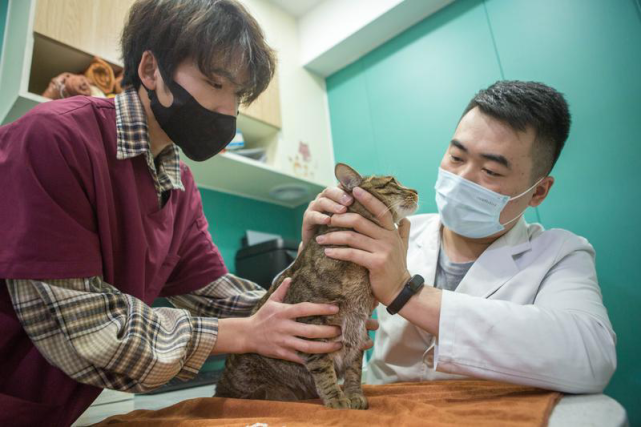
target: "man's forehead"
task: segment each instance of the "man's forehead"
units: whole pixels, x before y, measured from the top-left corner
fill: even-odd
[[[533,128],[529,127],[522,131],[517,130],[513,128],[507,123],[484,113],[477,107],[470,111],[462,118],[457,127],[454,138],[464,143],[478,145],[496,150],[505,151],[516,154],[522,151],[529,151],[535,138],[536,134]]]
[[[223,78],[233,83],[238,86],[244,87],[249,86],[250,73],[249,72],[249,67],[243,55],[236,54],[224,61],[218,60],[213,62],[210,67],[210,72],[215,76]]]
[[[532,160],[532,146],[535,134],[531,127],[524,132],[514,130],[506,123],[482,113],[471,111],[462,118],[450,144],[471,154],[503,165],[513,170],[529,167]]]

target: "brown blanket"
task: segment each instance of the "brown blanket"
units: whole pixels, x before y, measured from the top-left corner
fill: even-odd
[[[282,402],[212,398],[191,399],[157,411],[140,410],[125,414],[111,417],[96,425],[102,426],[124,423],[131,426],[250,426],[261,423],[276,427],[317,426],[457,426],[546,426],[550,413],[562,394],[534,388],[495,382],[475,380],[445,381],[417,383],[402,383],[364,387],[370,406],[370,410],[332,410],[321,405],[319,400],[299,402]]]

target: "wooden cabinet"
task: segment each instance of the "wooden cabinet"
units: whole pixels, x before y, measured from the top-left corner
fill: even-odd
[[[254,119],[259,120],[269,125],[279,129],[282,127],[279,89],[278,74],[276,73],[270,84],[264,93],[250,105],[247,107],[241,107],[240,112],[245,115]]]
[[[70,47],[99,56],[109,62],[117,64],[121,62],[120,47],[120,35],[130,7],[135,0],[38,0],[36,4],[35,18],[33,31]]]
[[[43,52],[34,63],[41,65],[48,62],[44,55],[51,57],[56,42],[64,46],[57,54],[64,56],[68,48],[98,56],[117,67],[122,63],[120,44],[122,29],[134,0],[37,0],[33,28],[35,37],[42,36],[49,40],[36,42],[36,48],[44,44]],[[281,128],[280,103],[278,78],[277,74],[263,95],[248,107],[241,107],[240,111],[249,118],[261,121],[265,124],[277,128]],[[77,69],[82,65],[70,59],[68,52],[62,63]],[[39,88],[42,84],[31,85]]]
[[[51,78],[63,72],[83,73],[95,55],[103,58],[117,70],[121,69],[120,38],[129,9],[134,0],[9,0],[9,12],[4,50],[0,63],[0,124],[11,122],[39,103],[48,101],[41,96]],[[281,82],[277,74],[266,91],[249,107],[241,109],[238,119],[238,126],[249,148],[264,147],[268,155],[267,163],[260,163],[232,154],[224,153],[198,165],[185,159],[192,169],[199,186],[269,202],[293,207],[306,202],[329,183],[297,176],[281,161],[283,149],[289,142],[282,127],[281,106]],[[302,196],[289,200],[278,200],[274,195],[273,189],[290,185],[304,189]],[[290,117],[289,122],[298,123],[297,119]]]

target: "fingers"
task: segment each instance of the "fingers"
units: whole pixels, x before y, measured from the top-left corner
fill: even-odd
[[[347,206],[353,203],[353,197],[337,187],[329,187],[319,194],[314,201],[310,203],[303,216],[302,237],[303,247],[313,235],[318,225],[325,225],[330,223],[330,217],[327,213],[341,213],[346,212]]]
[[[326,224],[327,213],[342,213],[346,212],[346,206],[350,205],[353,201],[353,197],[336,187],[328,187],[321,193],[310,203],[305,213],[305,222],[316,224]]]
[[[378,255],[357,249],[347,248],[326,248],[325,253],[328,257],[340,260],[353,262],[370,270],[375,269],[379,269],[384,263],[384,259]]]
[[[291,278],[286,278],[280,285],[276,290],[270,297],[269,300],[275,301],[278,302],[282,302],[284,299],[291,283]]]
[[[353,201],[353,197],[342,189],[338,187],[328,187],[321,193],[319,198],[326,198],[331,200],[337,203],[339,203],[345,206],[349,206]]]
[[[380,201],[373,196],[368,192],[358,187],[354,187],[353,193],[356,199],[368,210],[379,219],[384,228],[391,230],[395,229],[393,218],[387,207]]]
[[[363,345],[360,349],[364,351],[367,350],[373,347],[374,344],[372,340],[370,339],[368,339]]]
[[[378,320],[372,318],[368,318],[366,322],[366,329],[369,331],[373,331],[378,330],[379,326],[379,324]]]
[[[296,336],[310,339],[327,338],[335,338],[341,335],[341,330],[339,326],[309,324],[292,321],[290,334]]]
[[[331,227],[350,228],[360,233],[373,238],[380,236],[383,229],[371,221],[356,213],[346,213],[344,214],[337,214],[332,216],[331,221]]]
[[[329,224],[330,220],[330,216],[320,212],[311,210],[307,210],[304,214],[303,220],[304,224],[307,229],[314,229],[318,225],[325,225]]]
[[[406,248],[408,247],[408,243],[411,225],[410,221],[405,218],[403,218],[399,223],[398,231],[401,238]]]
[[[287,346],[303,353],[312,354],[316,354],[329,353],[340,350],[342,348],[342,344],[339,342],[335,342],[313,341],[294,337],[287,342]]]
[[[319,225],[324,225],[329,224],[331,220],[330,216],[320,212],[313,211],[308,208],[305,212],[303,216],[303,222],[301,236],[302,237],[301,242],[298,253],[300,254],[305,245],[307,244],[310,238],[312,238],[316,230]]]
[[[331,315],[338,313],[339,309],[336,305],[328,304],[320,304],[314,303],[304,302],[291,305],[286,308],[285,316],[291,319],[302,317],[315,316],[322,315],[326,316]]]
[[[367,331],[374,331],[378,329],[379,328],[379,324],[378,320],[372,318],[368,318],[366,322],[366,327]],[[369,337],[366,342],[363,345],[361,349],[364,351],[369,349],[373,347],[374,343],[373,342]]]
[[[359,233],[351,231],[339,231],[330,233],[317,236],[316,241],[320,244],[342,245],[357,249],[363,250],[367,252],[374,252],[376,245],[376,241],[369,237]]]
[[[342,213],[346,212],[347,208],[345,205],[336,202],[328,198],[324,197],[321,197],[311,202],[308,208],[308,211],[312,211],[324,213]]]

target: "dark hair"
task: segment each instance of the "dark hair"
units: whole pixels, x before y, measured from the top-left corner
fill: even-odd
[[[479,91],[470,102],[466,108],[463,116],[475,107],[479,107],[482,112],[509,125],[513,130],[524,131],[531,126],[536,134],[532,149],[533,164],[531,180],[535,180],[550,173],[561,153],[569,134],[571,118],[567,102],[562,94],[549,86],[536,82],[514,81],[498,81],[486,89]]]
[[[202,73],[210,78],[214,74],[222,74],[236,84],[241,84],[244,88],[240,101],[245,104],[251,103],[266,89],[274,74],[276,62],[274,52],[267,44],[261,29],[256,21],[241,4],[234,0],[138,0],[132,5],[122,36],[122,52],[124,64],[123,86],[132,86],[138,89],[141,84],[138,74],[138,69],[143,53],[147,50],[151,51],[159,64],[164,77],[172,77],[178,65],[188,58],[193,58]],[[242,82],[235,81],[234,77],[243,71],[247,71],[248,81]]]

